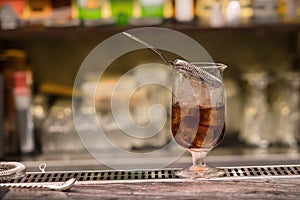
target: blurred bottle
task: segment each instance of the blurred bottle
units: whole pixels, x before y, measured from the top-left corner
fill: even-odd
[[[253,15],[252,0],[239,0],[241,7],[241,17],[242,23],[246,24],[251,22]]]
[[[5,30],[9,30],[18,28],[19,24],[19,18],[17,14],[11,5],[7,4],[4,4],[4,5],[0,7],[0,17],[1,29]]]
[[[51,16],[53,10],[52,8],[52,4],[51,0],[42,0],[44,1],[36,0],[26,0],[26,4],[25,5],[23,14],[23,18],[29,20],[33,23],[40,23],[42,19],[43,20]]]
[[[210,20],[209,22],[210,26],[215,27],[220,27],[224,25],[224,18],[222,10],[222,6],[221,1],[217,0],[215,0],[211,7],[211,11]]]
[[[162,22],[163,21],[164,13],[164,0],[140,0],[141,12],[141,19],[143,20],[143,24],[158,24]]]
[[[23,50],[9,49],[4,51],[0,56],[0,70],[2,74],[3,78],[4,90],[4,145],[4,151],[5,155],[15,155],[19,154],[19,138],[17,133],[16,124],[16,112],[14,100],[15,73],[19,71],[28,71],[26,72],[31,73],[30,69],[26,63],[26,54]]]
[[[279,15],[278,11],[279,5],[277,0],[253,0],[253,21],[257,23],[274,23],[278,22]]]
[[[224,25],[225,21],[226,10],[229,4],[230,0],[196,0],[196,5],[195,12],[200,22],[200,24],[208,26],[212,26],[216,27]],[[238,1],[241,5],[245,0],[241,0],[243,1]]]
[[[102,16],[102,6],[103,0],[77,0],[78,10],[78,17],[81,19],[100,19]]]
[[[210,0],[197,0],[196,3],[195,13],[199,21],[202,25],[208,25],[211,13],[211,9],[212,1]]]
[[[23,16],[24,9],[26,1],[27,0],[1,0],[0,3],[0,7],[1,7],[6,4],[6,5],[10,5],[17,14],[19,18],[22,18]]]
[[[179,22],[189,22],[193,20],[194,18],[194,1],[192,0],[175,0],[175,19]]]
[[[242,13],[241,6],[238,0],[230,0],[230,1],[227,6],[226,11],[226,24],[230,26],[237,26],[241,23],[241,19]]]
[[[292,21],[296,19],[297,13],[297,3],[296,1],[298,0],[286,0],[286,8],[285,19],[289,21]],[[298,2],[299,4],[299,1]]]
[[[35,134],[35,138],[36,150],[38,153],[42,152],[41,136],[42,134],[43,128],[43,124],[48,113],[48,97],[44,95],[38,94],[36,94],[33,99],[32,108],[33,118]]]
[[[297,10],[299,10],[300,2],[300,1],[296,0],[279,0],[279,11],[280,19],[286,22],[293,22],[297,21],[298,16],[299,18],[299,13],[297,13]]]
[[[19,138],[20,150],[22,154],[34,153],[35,149],[35,143],[34,130],[33,119],[31,109],[31,91],[30,87],[31,73],[24,71],[19,71],[14,74],[15,81],[14,92],[14,99],[16,114],[16,122],[17,126],[16,127],[18,134]]]
[[[67,0],[63,1],[59,0],[51,0],[51,5],[52,7],[51,14],[43,20],[43,25],[47,27],[65,27],[76,26],[80,24],[80,20],[78,18],[78,11],[74,12],[77,8],[75,0],[71,1],[72,0]]]
[[[165,19],[169,19],[174,18],[175,14],[175,4],[173,0],[164,0],[164,17]]]
[[[112,17],[113,17],[116,19],[116,23],[119,25],[128,25],[130,20],[133,16],[134,6],[135,0],[110,0],[110,4]]]

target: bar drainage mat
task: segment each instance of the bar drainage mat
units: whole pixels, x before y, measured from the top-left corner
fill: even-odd
[[[55,182],[62,182],[66,181],[71,178],[76,178],[78,182],[87,181],[107,181],[130,180],[152,180],[156,179],[160,180],[167,179],[175,179],[179,180],[179,177],[175,176],[175,171],[180,169],[162,169],[158,170],[144,170],[122,171],[107,170],[103,171],[68,171],[56,172],[52,171],[46,172],[33,172],[25,173],[25,176],[23,178],[11,180],[7,180],[1,183],[32,183]],[[285,177],[300,177],[300,165],[291,165],[287,166],[262,166],[240,167],[233,167],[223,168],[225,172],[224,176],[219,178],[224,180],[230,178],[248,178]]]

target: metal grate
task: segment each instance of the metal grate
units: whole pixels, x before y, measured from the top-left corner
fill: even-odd
[[[225,168],[225,173],[224,177],[258,177],[269,176],[273,177],[290,176],[300,176],[300,165],[295,165],[291,166],[267,166],[241,167]]]
[[[85,171],[55,172],[36,172],[26,173],[24,178],[7,181],[3,183],[33,183],[56,182],[62,182],[66,181],[71,178],[75,177],[79,182],[86,181],[107,181],[112,180],[116,181],[121,180],[143,180],[166,179],[180,179],[175,174],[176,169],[163,169],[159,170],[146,170],[124,171],[104,170],[106,171]],[[279,177],[300,177],[300,165],[293,165],[291,166],[267,166],[233,167],[223,168],[225,172],[224,176],[217,179],[238,178]]]

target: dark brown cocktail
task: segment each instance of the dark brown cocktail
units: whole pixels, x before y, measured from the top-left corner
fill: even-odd
[[[183,147],[190,149],[194,149],[203,148],[209,149],[213,148],[219,144],[223,140],[225,129],[225,106],[213,107],[203,107],[199,106],[197,107],[191,106],[187,104],[181,104],[177,101],[172,107],[172,132],[173,136],[178,144]]]

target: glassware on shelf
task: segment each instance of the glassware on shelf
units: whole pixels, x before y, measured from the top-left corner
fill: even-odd
[[[241,5],[238,0],[230,0],[227,6],[226,11],[225,17],[226,19],[226,24],[232,26],[236,26],[240,25],[241,21],[241,16],[242,12]]]
[[[222,142],[225,131],[225,106],[226,108],[224,85],[213,82],[212,84],[207,82],[205,77],[200,77],[193,73],[181,70],[174,70],[172,104],[172,129],[173,137],[179,145],[187,149],[192,154],[193,162],[192,166],[177,172],[178,176],[186,178],[205,178],[222,176],[225,172],[223,170],[206,166],[205,159],[208,153]],[[226,66],[222,64],[208,63],[194,63],[192,72],[204,70],[204,74],[212,77],[220,83],[222,83],[222,73]]]
[[[194,18],[194,4],[193,0],[184,0],[186,1],[179,0],[175,0],[175,17],[178,22],[189,22],[193,20]]]
[[[222,5],[220,1],[219,0],[215,0],[213,4],[212,3],[211,12],[210,21],[209,21],[210,26],[215,27],[220,27],[224,25],[224,18],[222,10]]]
[[[102,16],[102,0],[77,0],[78,8],[78,14],[80,19],[100,19]]]
[[[169,125],[166,121],[168,117],[167,113],[164,111],[170,106],[171,94],[169,97],[165,87],[166,86],[170,86],[169,76],[169,72],[163,65],[150,63],[152,64],[145,64],[140,66],[133,71],[133,77],[135,81],[135,85],[134,87],[138,88],[135,92],[131,97],[131,102],[130,106],[132,110],[132,117],[136,126],[144,127],[140,129],[139,134],[140,139],[136,139],[135,147],[139,149],[148,148],[153,148],[153,149],[161,147],[167,144],[170,139],[171,134]]]
[[[97,112],[97,119],[105,137],[111,142],[106,146],[110,147],[113,145],[119,148],[127,151],[131,149],[135,142],[130,136],[123,131],[130,126],[130,119],[131,118],[127,117],[128,111],[128,107],[124,107],[125,101],[131,91],[133,92],[134,82],[130,74],[129,76],[125,76],[119,81],[120,77],[116,77],[104,79],[99,81],[97,88],[96,106]],[[112,102],[118,102],[114,107]],[[118,118],[116,120],[115,112]]]
[[[76,132],[73,120],[72,113],[71,105],[71,100],[67,99],[58,99],[50,109],[48,116],[47,116],[43,125],[43,130],[41,138],[42,142],[42,149],[43,153],[55,153],[82,152],[83,148],[82,144]]]
[[[224,25],[223,13],[224,14],[225,14],[228,3],[228,1],[212,0],[197,0],[196,2],[195,9],[195,13],[199,20],[202,25],[215,26],[220,26]]]
[[[278,11],[278,7],[279,7],[278,1],[274,0],[253,0],[253,4],[252,2],[253,8],[253,21],[256,23],[274,23],[278,22],[279,15]]]
[[[110,0],[111,12],[112,15],[115,19],[116,17],[116,23],[119,25],[128,25],[129,21],[133,16],[134,9],[134,5],[135,1],[133,0]]]
[[[103,140],[97,140],[97,134],[99,134],[99,129],[100,123],[99,125],[98,119],[100,119],[100,114],[97,112],[95,104],[95,94],[97,86],[97,81],[86,81],[81,84],[82,100],[81,104],[79,107],[78,115],[75,122],[77,124],[76,129],[80,137],[85,143],[88,147],[89,150],[98,151],[108,151],[110,146]],[[104,129],[107,129],[107,127],[111,127],[111,124],[106,119],[105,123],[106,126],[103,126]],[[106,114],[105,116],[101,116],[101,120],[105,120],[107,116]]]
[[[162,23],[165,16],[165,0],[140,0],[134,2],[133,15],[133,17],[129,20],[129,24],[135,26],[144,26],[157,25]]]
[[[164,0],[141,0],[140,3],[141,3],[141,7],[142,17],[149,18],[153,18],[162,19],[164,14]]]
[[[279,95],[273,105],[276,117],[276,125],[274,131],[276,135],[276,143],[293,148],[297,148],[297,136],[299,139],[299,125],[300,115],[299,100],[300,94],[299,96],[300,82],[300,72],[287,72],[282,74],[281,79],[279,91]]]
[[[267,87],[270,81],[270,79],[266,73],[262,72],[255,73],[247,73],[243,75],[243,79],[247,82],[248,89],[248,93],[244,109],[244,113],[242,125],[240,132],[240,138],[248,144],[262,149],[266,149],[270,143],[270,130],[271,120],[270,109],[269,104],[267,98]]]
[[[227,107],[226,120],[227,118],[226,126],[227,136],[230,134],[234,135],[238,133],[240,126],[241,119],[242,115],[241,111],[242,107],[242,101],[240,96],[241,92],[241,90],[240,86],[238,82],[232,78],[224,80],[224,84],[226,89],[226,101]]]

